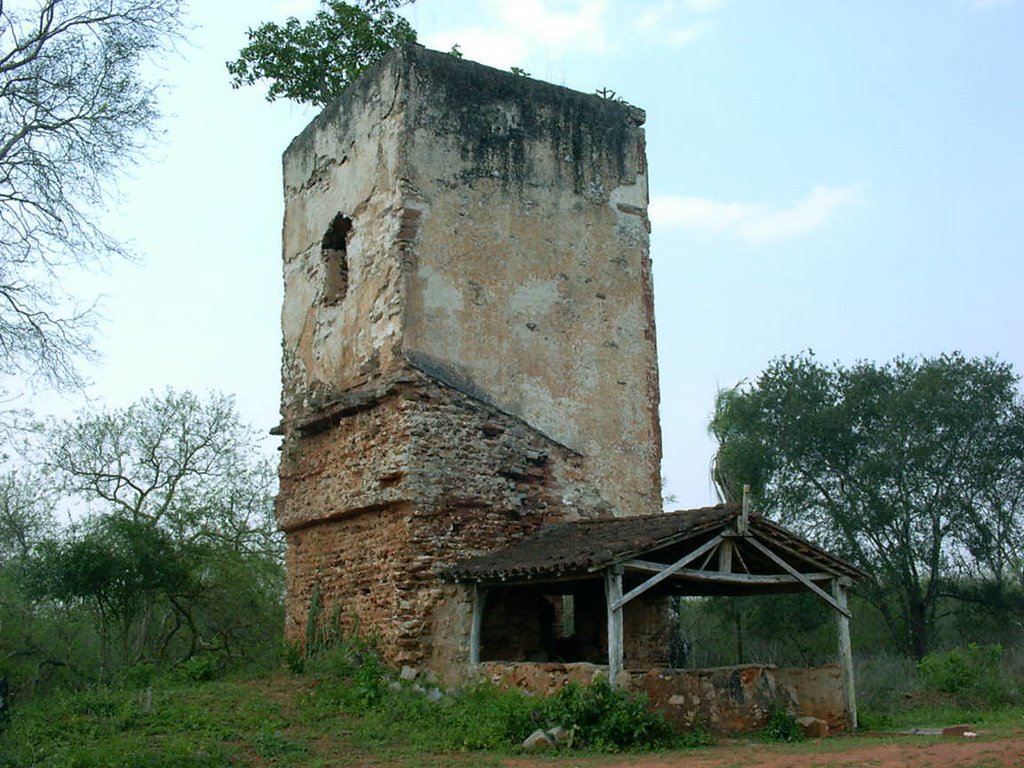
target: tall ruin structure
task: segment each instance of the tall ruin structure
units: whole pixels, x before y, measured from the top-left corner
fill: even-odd
[[[652,514],[660,511],[658,381],[647,216],[647,181],[642,110],[411,46],[394,51],[353,84],[294,140],[284,154],[282,449],[277,517],[287,539],[287,638],[303,643],[318,622],[334,621],[378,634],[382,652],[391,663],[430,667],[449,679],[468,654],[472,597],[466,587],[444,580],[453,562],[510,545],[545,523],[594,517]],[[524,633],[519,655],[534,653]],[[524,620],[510,604],[507,619]]]

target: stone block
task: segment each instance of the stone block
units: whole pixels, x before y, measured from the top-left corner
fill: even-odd
[[[828,723],[821,719],[809,716],[803,716],[796,719],[801,728],[805,737],[810,738],[822,738],[828,736],[829,730]]]

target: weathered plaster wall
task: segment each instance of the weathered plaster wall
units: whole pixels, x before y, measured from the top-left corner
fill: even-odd
[[[350,87],[343,98],[327,107],[291,144],[283,156],[285,211],[283,230],[283,270],[285,299],[282,311],[283,350],[282,413],[285,420],[299,418],[338,392],[364,384],[374,376],[392,371],[401,348],[403,295],[400,254],[403,226],[409,214],[403,208],[402,170],[405,125],[398,100],[401,84],[400,68],[380,67],[375,77],[361,79]],[[349,288],[343,301],[329,302],[324,292],[329,283],[320,243],[338,213],[351,219],[352,227],[347,246]]]
[[[404,341],[406,352],[424,365],[437,364],[476,385],[484,397],[584,455],[595,481],[620,514],[645,514],[660,511],[657,371],[648,238],[647,185],[642,111],[569,90],[416,50],[411,57],[410,85],[424,96],[410,98],[407,109],[409,167],[405,177],[423,214],[411,255]]]
[[[839,664],[829,664],[811,668],[779,668],[775,670],[775,675],[779,683],[793,690],[799,705],[799,714],[815,717],[826,722],[830,733],[842,732],[848,728],[849,718],[843,695],[843,684],[841,670]]]

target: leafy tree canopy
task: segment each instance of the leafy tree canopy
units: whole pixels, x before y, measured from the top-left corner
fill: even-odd
[[[716,482],[727,499],[738,500],[743,484],[750,484],[759,508],[853,561],[871,576],[861,588],[886,618],[895,638],[908,654],[921,658],[928,650],[937,617],[939,598],[955,591],[954,577],[970,576],[1001,584],[1020,575],[1024,538],[1024,408],[1012,367],[992,358],[967,358],[957,353],[922,359],[899,358],[887,364],[823,365],[811,353],[774,360],[756,380],[719,393],[709,431],[719,440],[714,473]]]
[[[333,0],[321,0],[322,7],[309,22],[303,23],[291,16],[283,26],[270,21],[247,31],[249,43],[241,51],[238,59],[226,65],[235,88],[269,80],[267,100],[272,102],[281,96],[321,107],[334,99],[366,68],[396,46],[416,40],[416,33],[406,21],[391,9],[406,3],[401,0],[370,0],[359,5]]]
[[[258,448],[258,435],[241,422],[230,397],[169,392],[141,399],[127,408],[87,414],[51,428],[46,436],[48,484],[59,489],[80,513],[72,527],[56,531],[49,516],[52,501],[10,478],[0,478],[0,645],[6,642],[19,656],[30,660],[43,654],[71,667],[71,657],[90,647],[89,636],[98,637],[99,648],[93,661],[78,658],[76,667],[98,666],[100,678],[136,662],[171,664],[204,652],[243,658],[275,646],[280,631],[282,590],[282,542],[273,518],[274,471]],[[58,615],[62,626],[73,626],[70,617],[90,616],[95,635],[83,629],[63,644],[56,642],[49,618]]]

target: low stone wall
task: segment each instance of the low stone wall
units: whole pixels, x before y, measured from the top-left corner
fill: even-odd
[[[800,710],[798,714],[811,716],[827,722],[830,734],[845,731],[848,726],[848,716],[843,695],[841,670],[838,664],[830,664],[817,667],[805,668],[778,668],[773,672],[779,683],[794,690]]]
[[[780,669],[770,665],[743,665],[705,669],[667,669],[634,670],[621,672],[616,683],[628,691],[646,694],[653,709],[661,712],[672,725],[681,730],[688,730],[698,725],[716,733],[732,733],[758,730],[764,726],[772,709],[783,708],[800,717],[808,716],[827,721],[830,733],[842,732],[847,727],[838,665],[809,668]],[[569,682],[588,685],[598,676],[607,675],[607,666],[584,663],[518,663],[488,662],[480,665],[480,672],[496,684],[519,688],[541,696],[554,694]]]

